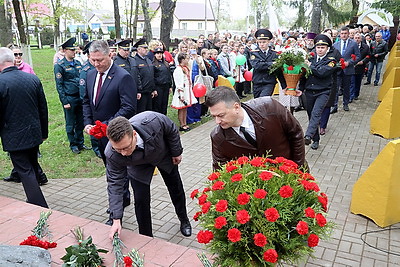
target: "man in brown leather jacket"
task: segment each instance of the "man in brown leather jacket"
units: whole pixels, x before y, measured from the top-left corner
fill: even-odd
[[[207,99],[205,103],[218,125],[211,133],[213,164],[214,169],[218,169],[219,165],[243,155],[248,156],[263,156],[268,154],[277,157],[281,156],[290,159],[300,165],[305,164],[305,147],[302,128],[297,120],[291,115],[289,111],[278,102],[269,97],[262,97],[251,100],[245,103],[241,103],[234,90],[227,87],[221,86],[207,94]]]

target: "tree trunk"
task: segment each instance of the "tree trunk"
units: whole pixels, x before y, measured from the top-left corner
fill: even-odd
[[[142,0],[142,7],[144,18],[144,25],[143,36],[147,41],[148,43],[151,39],[152,41],[152,31],[151,26],[150,19],[148,11],[148,0]]]
[[[256,17],[256,28],[259,29],[261,28],[261,15],[262,5],[262,1],[260,0],[258,0],[257,6]]]
[[[161,8],[162,16],[161,14],[160,35],[160,39],[165,45],[167,49],[169,49],[171,38],[170,40],[170,35],[173,27],[174,17],[174,13],[176,5],[176,0],[161,0]]]
[[[54,24],[54,46],[57,50],[57,47],[61,44],[60,27],[60,12],[61,0],[51,0],[52,10],[53,8]]]
[[[26,34],[25,32],[24,25],[21,12],[19,0],[12,0],[12,2],[14,10],[17,23],[17,26],[20,37],[20,40],[21,44],[27,44]]]
[[[313,0],[313,8],[311,20],[311,27],[310,31],[316,33],[320,33],[321,31],[321,18],[322,4],[322,0]]]
[[[132,33],[132,37],[134,38],[135,41],[137,38],[137,31],[138,15],[140,3],[140,0],[136,0],[136,4],[134,17]]]
[[[26,24],[25,30],[27,39],[27,43],[29,46],[30,42],[30,36],[28,30],[29,23],[28,16],[26,10],[25,2],[22,0],[21,1],[21,3],[23,10],[25,18]]]
[[[11,27],[11,14],[8,13],[6,8],[5,6],[5,2],[4,0],[0,0],[0,25],[5,25],[2,27],[0,27],[0,43],[2,47],[4,47],[9,44],[12,43],[13,39]]]
[[[118,2],[118,0],[113,0],[114,6],[114,17],[115,25],[116,39],[119,40],[121,39],[121,33],[120,18]]]
[[[133,32],[132,18],[134,14],[133,15],[133,10],[134,0],[131,0],[130,2],[130,6],[129,19],[128,23],[129,37],[132,38],[133,38],[132,32]]]

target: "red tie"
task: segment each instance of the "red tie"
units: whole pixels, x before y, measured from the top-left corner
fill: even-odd
[[[98,102],[99,97],[102,85],[102,77],[104,74],[105,73],[100,73],[100,75],[99,79],[96,93],[95,104],[99,103]]]

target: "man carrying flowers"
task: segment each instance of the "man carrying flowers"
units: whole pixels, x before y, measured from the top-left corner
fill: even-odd
[[[307,106],[307,111],[309,119],[309,124],[304,138],[306,146],[310,144],[313,139],[312,149],[318,149],[320,136],[318,130],[322,112],[327,104],[332,85],[333,80],[332,76],[337,68],[337,63],[335,59],[329,51],[332,44],[331,39],[322,33],[314,38],[316,55],[309,59],[307,63],[310,67],[312,74],[307,79],[303,79],[300,84],[301,90],[305,91]]]
[[[234,91],[228,87],[220,86],[208,93],[205,104],[218,125],[211,134],[213,163],[214,169],[218,169],[221,164],[244,155],[247,156],[261,156],[269,154],[275,157],[285,157],[295,162],[300,166],[305,163],[305,150],[303,138],[303,132],[299,123],[290,113],[287,109],[278,102],[270,97],[263,97],[251,100],[242,104]]]

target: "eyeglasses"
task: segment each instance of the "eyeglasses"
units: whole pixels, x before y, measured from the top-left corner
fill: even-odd
[[[120,153],[125,152],[131,150],[133,145],[133,141],[134,137],[132,136],[130,144],[127,147],[123,148],[117,148],[119,149],[112,147],[111,149],[116,152]]]
[[[23,53],[14,53],[15,58],[16,57],[18,56],[22,57]]]

